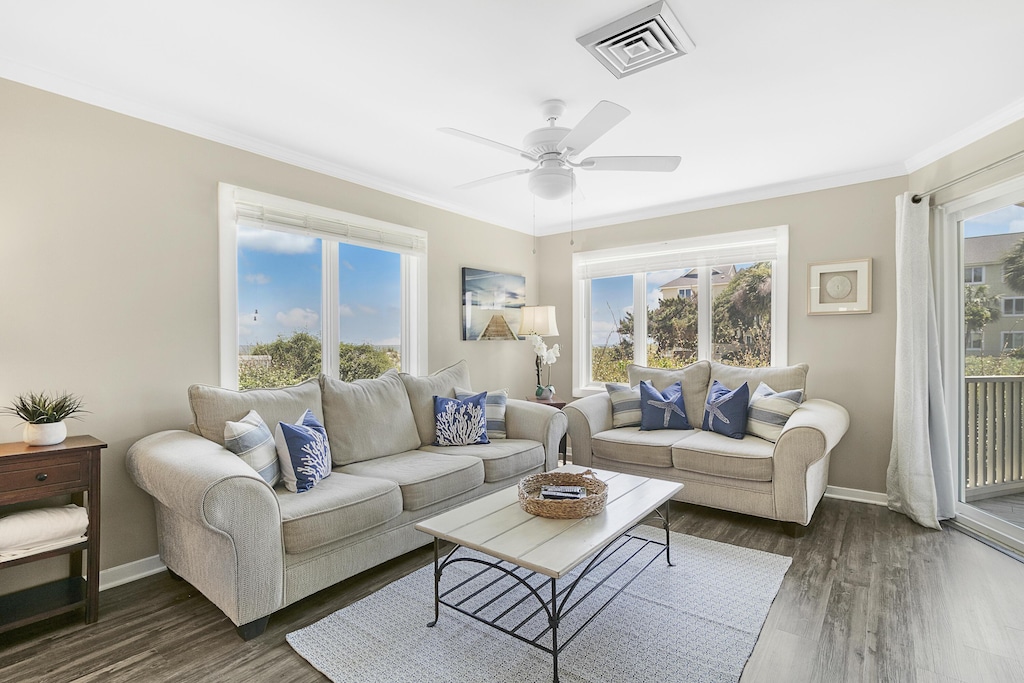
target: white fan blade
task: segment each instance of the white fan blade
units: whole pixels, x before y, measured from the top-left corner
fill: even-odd
[[[438,128],[439,131],[481,144],[525,158],[533,161],[537,161],[536,157],[520,149],[461,130],[448,127]]]
[[[681,157],[677,156],[605,156],[601,157],[590,157],[580,162],[580,167],[587,170],[614,171],[641,171],[670,172],[675,170],[681,162]]]
[[[561,140],[557,146],[559,150],[569,150],[569,157],[581,152],[606,133],[630,114],[630,110],[611,102],[602,100]]]
[[[454,189],[468,189],[491,183],[503,179],[517,176],[528,173],[532,170],[530,169],[521,169],[517,170],[506,172],[467,183],[458,186]]]

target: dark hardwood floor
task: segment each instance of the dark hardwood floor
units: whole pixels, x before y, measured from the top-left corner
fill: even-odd
[[[796,539],[783,534],[778,523],[694,506],[674,505],[673,530],[793,557],[793,561],[741,681],[814,681],[983,682],[1004,683],[1024,680],[1024,565],[958,532],[926,530],[882,507],[825,499],[805,537]],[[284,634],[317,620],[432,561],[428,546],[303,600],[273,615],[266,634],[244,643],[224,616],[185,582],[174,581],[165,573],[102,592],[99,623],[87,627],[78,618],[62,617],[0,635],[0,681],[7,683],[246,681],[298,682],[326,680],[288,647]]]

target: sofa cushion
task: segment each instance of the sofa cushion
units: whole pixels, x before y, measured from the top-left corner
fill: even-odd
[[[710,380],[717,380],[729,387],[737,387],[745,382],[752,388],[756,388],[762,381],[778,391],[786,391],[798,389],[806,393],[806,379],[809,365],[805,364],[798,364],[786,367],[750,368],[733,366],[711,362]]]
[[[637,427],[628,427],[599,432],[592,437],[592,451],[594,456],[613,461],[659,467],[669,468],[673,466],[672,453],[673,445],[696,434],[693,430],[670,430],[642,431]]]
[[[419,447],[419,437],[404,384],[395,370],[389,370],[376,379],[365,379],[347,382],[321,376],[324,417],[334,464],[338,466],[407,451]]]
[[[402,372],[400,376],[406,388],[420,441],[419,445],[433,444],[435,432],[434,395],[455,399],[455,387],[471,387],[467,362],[463,360],[453,365],[438,371],[426,377],[418,377]]]
[[[802,390],[795,390],[776,392],[763,381],[751,395],[748,412],[747,433],[764,439],[773,443],[777,442],[785,425],[792,413],[796,411],[802,401],[803,394]]]
[[[272,430],[280,421],[292,422],[307,409],[311,409],[319,421],[323,422],[320,385],[318,379],[311,379],[294,386],[274,389],[258,389],[235,391],[206,385],[194,384],[188,390],[190,404],[197,433],[209,440],[224,445],[224,428],[227,421],[238,421],[255,409]]]
[[[272,487],[281,480],[279,461],[274,435],[256,410],[251,410],[241,421],[227,421],[224,428],[225,447],[237,455],[258,473]]]
[[[663,429],[684,430],[692,429],[685,410],[684,400],[682,396],[680,383],[676,383],[665,389],[664,393],[655,388],[649,381],[645,380],[639,384],[641,399],[641,430],[650,431]]]
[[[467,455],[479,458],[483,462],[485,482],[496,482],[521,475],[544,464],[545,454],[543,445],[535,441],[516,439],[502,439],[489,444],[455,447],[425,446],[420,450],[447,455]]]
[[[435,396],[435,439],[432,445],[443,446],[463,446],[477,444],[489,444],[485,406],[486,394],[482,392],[464,400]]]
[[[736,388],[731,390],[716,380],[712,380],[712,384],[708,392],[707,400],[703,417],[702,430],[711,431],[737,439],[743,438],[746,428],[749,400],[749,387],[745,382]]]
[[[767,441],[751,436],[735,439],[708,431],[696,433],[675,445],[671,450],[673,466],[678,469],[710,475],[752,481],[771,481],[773,473],[773,456],[774,445]]]
[[[617,428],[641,425],[642,417],[640,402],[640,392],[639,387],[630,387],[606,382],[605,386],[611,402],[612,420],[612,427]]]
[[[497,439],[505,439],[507,435],[506,422],[506,415],[508,395],[508,389],[493,391],[487,391],[485,403],[486,417],[486,428],[487,436],[490,441]],[[456,399],[464,400],[473,396],[476,392],[456,387],[454,390]]]
[[[682,368],[674,369],[653,368],[631,364],[626,367],[630,385],[638,385],[640,381],[649,380],[658,391],[663,391],[676,382],[680,382],[686,413],[692,425],[697,425],[703,412],[708,388],[711,364],[707,361],[698,361]]]
[[[331,453],[325,428],[316,419],[308,408],[295,424],[278,422],[275,433],[275,443],[281,471],[281,478],[288,491],[302,493],[310,490],[321,480],[331,475]]]
[[[281,511],[284,543],[286,553],[298,553],[331,543],[394,519],[402,513],[402,495],[397,483],[389,480],[366,477],[358,477],[336,472],[302,495],[278,489],[278,498]]]
[[[453,497],[473,489],[484,482],[484,467],[480,458],[464,455],[448,455],[415,450],[350,464],[339,469],[342,473],[386,479],[396,482],[401,489],[404,510],[416,510]]]

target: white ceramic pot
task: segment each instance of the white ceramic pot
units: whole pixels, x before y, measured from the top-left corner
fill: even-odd
[[[67,429],[64,422],[35,424],[28,423],[24,425],[23,441],[30,446],[42,446],[58,444],[64,441],[67,436]]]

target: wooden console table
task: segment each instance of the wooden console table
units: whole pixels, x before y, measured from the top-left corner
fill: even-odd
[[[95,623],[98,618],[99,595],[100,501],[100,452],[107,445],[91,436],[74,436],[57,445],[33,447],[20,442],[0,444],[0,506],[70,494],[75,504],[86,507],[88,516],[87,540],[71,545],[0,563],[0,569],[67,554],[69,558],[69,578],[56,581],[0,597],[0,633],[85,606],[85,623]],[[86,575],[83,580],[82,551],[87,555]]]

